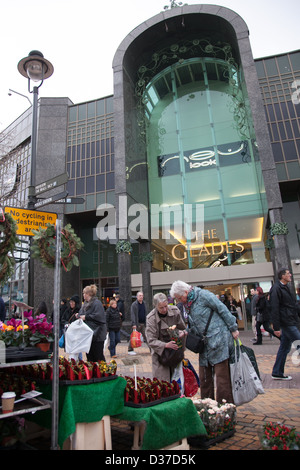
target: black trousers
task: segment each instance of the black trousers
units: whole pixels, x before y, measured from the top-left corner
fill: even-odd
[[[93,362],[101,361],[105,361],[104,352],[104,341],[92,341],[91,346],[89,353],[87,353],[87,360]]]
[[[258,344],[262,342],[262,337],[261,326],[263,326],[264,330],[271,334],[273,336],[279,339],[274,333],[274,330],[271,328],[270,323],[269,321],[265,321],[261,322],[260,321],[256,321],[257,340]]]

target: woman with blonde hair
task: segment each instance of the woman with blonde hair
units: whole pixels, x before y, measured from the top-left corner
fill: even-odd
[[[84,321],[93,331],[93,337],[90,350],[87,354],[88,361],[95,362],[103,360],[105,362],[104,351],[104,342],[107,334],[105,312],[102,304],[97,297],[97,285],[89,285],[84,288],[83,291],[84,302],[79,312],[76,316]]]

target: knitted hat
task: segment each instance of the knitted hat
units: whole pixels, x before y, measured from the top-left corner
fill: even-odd
[[[72,300],[77,304],[79,304],[80,300],[79,301],[79,296],[77,295],[75,295],[71,297],[70,300]]]

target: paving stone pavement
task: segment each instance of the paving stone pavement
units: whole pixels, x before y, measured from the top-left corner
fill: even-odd
[[[236,430],[233,436],[209,448],[210,451],[223,450],[261,450],[258,435],[258,430],[265,420],[278,422],[295,427],[300,433],[300,367],[293,358],[293,348],[288,356],[285,369],[285,373],[294,377],[289,381],[272,380],[271,373],[279,345],[279,341],[275,338],[263,337],[263,345],[253,345],[251,340],[253,336],[252,331],[240,331],[240,339],[244,345],[252,348],[255,353],[265,394],[258,395],[253,401],[237,408],[237,421]],[[130,450],[133,442],[133,431],[128,425],[112,419],[112,437],[114,450]],[[144,344],[135,350],[142,363],[136,366],[137,375],[141,377],[152,377],[151,362],[151,357],[148,346]],[[122,359],[128,356],[128,343],[122,342],[117,347],[117,353],[118,375],[129,376],[134,376],[134,366],[124,366]],[[185,355],[198,371],[197,355],[187,350]],[[106,361],[110,360],[109,353],[106,348]],[[200,450],[195,448],[191,449]]]

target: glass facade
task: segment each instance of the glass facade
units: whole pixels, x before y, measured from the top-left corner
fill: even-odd
[[[157,74],[146,87],[143,98],[146,121],[149,204],[151,215],[151,232],[153,260],[153,270],[158,271],[254,263],[267,261],[264,245],[264,232],[267,210],[266,200],[258,152],[242,73],[232,62],[216,58],[202,57],[178,62]]]
[[[98,205],[106,202],[110,203],[114,203],[114,132],[113,109],[113,96],[72,106],[69,109],[68,143],[67,154],[67,169],[69,176],[69,180],[67,186],[67,190],[70,196],[85,196],[85,203],[81,205],[71,205],[67,206],[67,212],[78,212],[91,210],[95,210]]]
[[[272,147],[279,181],[296,180],[300,178],[300,100],[299,94],[300,80],[300,52],[297,51],[287,54],[260,59],[255,61],[268,124]]]
[[[82,197],[86,201],[82,204],[65,204],[65,212],[71,214],[81,213],[91,211],[91,217],[87,224],[81,224],[78,228],[82,240],[85,246],[84,253],[80,261],[80,277],[83,282],[96,282],[103,289],[117,288],[117,255],[115,249],[115,240],[107,241],[98,240],[95,229],[100,219],[95,217],[95,211],[98,206],[105,203],[115,205],[114,136],[113,97],[108,97],[69,107],[68,140],[67,153],[67,170],[69,178],[66,188],[69,196]],[[138,244],[133,245],[133,252],[131,258],[132,264],[131,268],[133,273],[139,272]]]

